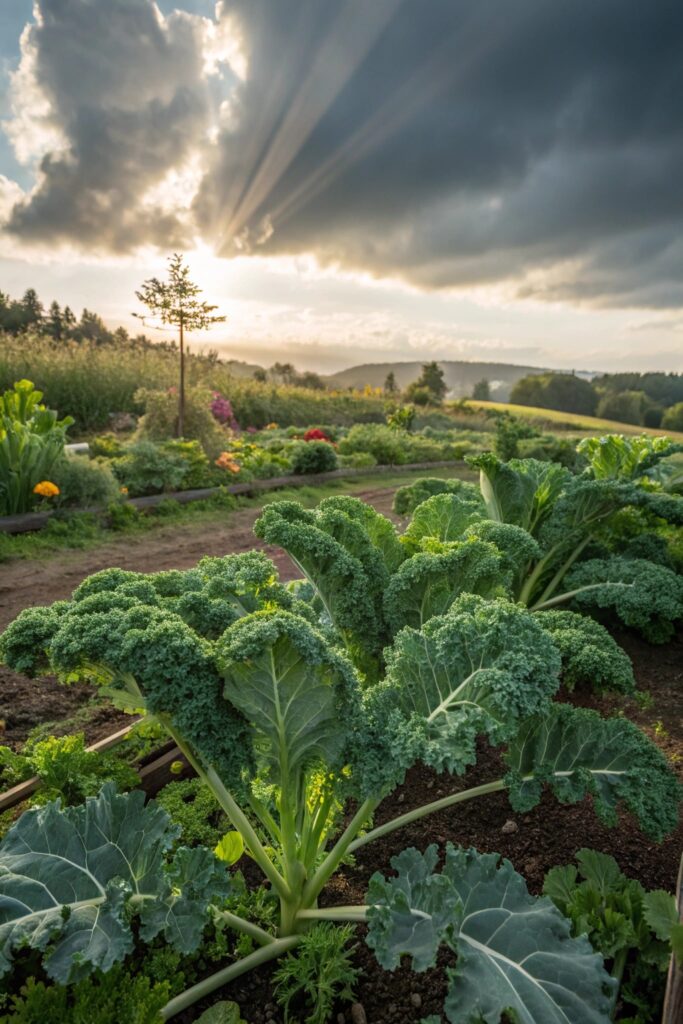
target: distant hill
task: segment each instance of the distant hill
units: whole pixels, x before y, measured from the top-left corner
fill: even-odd
[[[508,402],[511,390],[516,381],[529,374],[546,372],[544,368],[491,362],[439,361],[439,365],[443,370],[449,393],[448,397],[457,399],[470,396],[475,383],[485,378],[490,382],[492,400]],[[398,385],[402,390],[420,375],[422,366],[426,359],[412,362],[378,363],[363,364],[343,370],[324,378],[329,387],[336,388],[362,388],[366,386],[382,387],[389,372],[393,371]]]

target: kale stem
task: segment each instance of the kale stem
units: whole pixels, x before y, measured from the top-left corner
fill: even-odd
[[[171,1018],[209,994],[243,974],[281,955],[296,946],[301,941],[301,936],[291,936],[275,940],[246,957],[232,964],[201,981],[172,999],[161,1009],[161,1018],[165,1021]]]
[[[305,904],[310,907],[347,852],[351,848],[354,837],[362,826],[373,813],[378,805],[379,801],[375,799],[366,799],[359,808],[349,824],[306,885],[304,890]]]
[[[210,910],[215,920],[221,921],[234,930],[241,932],[249,936],[263,946],[268,945],[277,941],[274,936],[264,930],[257,925],[225,910],[220,910],[215,907],[211,907]]]
[[[361,847],[413,822],[429,814],[437,812],[450,806],[467,800],[505,789],[507,784],[501,779],[453,794],[422,806],[388,822],[355,839],[348,847],[348,852],[353,852]]]

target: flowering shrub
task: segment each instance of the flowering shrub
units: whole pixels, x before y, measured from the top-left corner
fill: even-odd
[[[332,443],[331,438],[323,431],[317,428],[311,428],[304,433],[303,440],[307,442],[314,441],[320,441],[330,443]]]
[[[210,406],[211,411],[214,417],[221,425],[228,426],[234,430],[240,430],[239,425],[235,417],[231,402],[217,391],[212,392],[212,400]]]
[[[215,464],[218,468],[227,470],[233,473],[240,473],[240,466],[229,452],[223,451],[215,461]]]

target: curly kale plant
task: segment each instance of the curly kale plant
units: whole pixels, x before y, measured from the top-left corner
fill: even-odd
[[[565,803],[592,796],[596,813],[609,824],[625,806],[656,841],[675,826],[679,788],[661,753],[632,723],[554,703],[563,660],[577,679],[592,669],[575,656],[576,621],[534,614],[494,592],[518,570],[513,527],[494,523],[490,540],[422,538],[424,550],[413,556],[387,520],[349,498],[326,501],[315,514],[286,503],[270,506],[260,521],[259,535],[286,544],[310,582],[297,588],[283,588],[266,556],[251,554],[204,560],[193,571],[144,575],[111,569],[85,580],[69,602],[23,612],[0,639],[0,654],[7,663],[28,673],[55,672],[65,679],[89,679],[121,707],[153,714],[180,746],[279,899],[277,935],[224,906],[207,907],[210,896],[223,897],[228,877],[207,849],[179,849],[164,863],[173,835],[162,809],[104,790],[98,800],[63,812],[57,804],[23,817],[0,848],[0,935],[6,971],[16,948],[29,944],[44,952],[53,978],[79,977],[93,967],[107,968],[129,950],[131,920],[139,919],[143,939],[163,932],[182,949],[192,950],[207,914],[246,936],[260,948],[171,999],[162,1012],[166,1020],[245,971],[295,949],[316,921],[365,922],[379,961],[391,969],[405,952],[419,971],[431,966],[442,945],[458,953],[457,969],[450,973],[445,1012],[451,1022],[495,1019],[506,1010],[531,1024],[553,1024],[575,1019],[608,1024],[611,982],[585,940],[570,937],[569,925],[548,901],[534,899],[509,864],[489,855],[450,849],[439,873],[434,852],[407,851],[395,861],[396,878],[373,877],[364,906],[319,908],[318,898],[347,855],[427,814],[503,790],[518,810],[536,806],[545,786]],[[417,761],[459,775],[476,762],[480,738],[501,749],[506,768],[501,776],[457,791],[373,828],[374,812]],[[350,819],[341,818],[348,799],[354,802]],[[422,569],[432,557],[438,569]]]

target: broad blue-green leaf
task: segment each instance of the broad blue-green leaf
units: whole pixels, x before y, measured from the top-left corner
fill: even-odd
[[[224,866],[220,863],[212,852],[202,847],[191,848],[181,847],[177,851],[167,871],[171,892],[165,900],[144,902],[141,913],[141,935],[148,942],[161,933],[167,941],[181,952],[189,954],[199,945],[206,922],[206,907],[210,896],[227,896],[230,888],[229,877]]]
[[[335,766],[344,749],[348,733],[358,716],[359,685],[351,665],[331,648],[305,620],[286,612],[256,614],[242,619],[227,630],[218,645],[217,659],[224,681],[224,695],[252,726],[254,749],[269,773],[272,781],[283,787],[292,785],[297,773],[309,765],[321,762],[331,768]]]
[[[586,939],[571,939],[569,924],[549,899],[530,897],[523,880],[506,860],[499,864],[499,855],[460,850],[448,845],[442,873],[433,873],[438,859],[435,846],[422,853],[410,848],[391,861],[397,875],[389,880],[373,875],[368,892],[368,942],[383,967],[394,970],[403,954],[411,955],[416,971],[434,966],[439,948],[444,945],[457,952],[457,967],[448,971],[450,984],[444,1007],[447,1019],[455,1024],[482,1022],[497,1024],[505,1011],[523,1024],[608,1024],[612,981]]]
[[[510,744],[506,757],[511,770],[508,778],[511,802],[517,810],[528,809],[538,804],[544,782],[548,783],[562,802],[577,802],[590,792],[597,815],[608,824],[616,824],[618,806],[621,801],[638,819],[642,829],[659,841],[676,826],[682,789],[662,753],[633,723],[623,718],[603,719],[592,711],[555,703],[550,713],[523,723],[515,740]]]
[[[212,894],[222,888],[205,863],[189,865],[188,851],[179,851],[169,864],[165,856],[177,834],[167,814],[153,802],[145,805],[143,792],[119,795],[112,784],[105,785],[97,798],[91,798],[83,805],[62,810],[58,801],[25,813],[0,844],[0,973],[8,971],[14,950],[26,945],[43,951],[50,943],[52,950],[44,962],[49,976],[62,983],[73,981],[97,967],[105,971],[132,950],[131,916],[143,910],[143,923],[158,915],[172,924],[166,936],[186,952],[196,947],[199,940],[196,922]],[[165,924],[152,930],[156,935]]]
[[[450,880],[441,874],[433,874],[438,861],[437,846],[430,846],[424,854],[413,848],[407,849],[391,859],[391,866],[397,872],[396,876],[386,880],[380,873],[375,873],[370,880],[367,896],[369,933],[367,940],[381,966],[389,971],[399,966],[401,955],[410,954],[415,971],[424,971],[434,964],[440,945],[452,939],[453,930],[457,927],[461,911],[461,902]]]
[[[220,1001],[205,1011],[197,1020],[197,1024],[246,1024],[241,1016],[240,1008],[238,1004],[232,1001]]]

